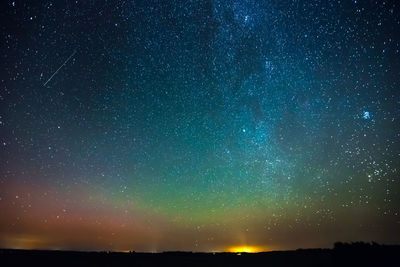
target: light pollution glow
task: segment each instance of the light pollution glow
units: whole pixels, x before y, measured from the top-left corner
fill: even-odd
[[[256,246],[235,246],[233,247],[229,247],[227,250],[227,252],[238,253],[242,253],[240,252],[247,253],[253,253],[269,251],[265,248]]]

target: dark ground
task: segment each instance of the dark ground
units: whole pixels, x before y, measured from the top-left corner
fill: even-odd
[[[301,249],[293,251],[266,252],[260,253],[242,253],[239,255],[236,253],[202,253],[180,252],[147,253],[92,252],[56,251],[31,250],[20,250],[4,249],[0,250],[0,266],[400,266],[400,245],[395,246],[379,245],[375,243],[370,244],[366,243],[354,243],[350,244],[342,243],[336,243],[334,249]]]

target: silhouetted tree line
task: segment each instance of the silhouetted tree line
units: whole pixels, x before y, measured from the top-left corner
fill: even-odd
[[[368,243],[364,242],[355,242],[349,243],[337,242],[334,244],[333,255],[333,260],[335,265],[342,266],[346,265],[347,266],[400,266],[400,245],[382,245],[375,242]]]

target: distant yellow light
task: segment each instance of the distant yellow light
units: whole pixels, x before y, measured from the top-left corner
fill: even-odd
[[[230,247],[228,250],[228,252],[239,253],[243,252],[244,253],[254,253],[262,251],[263,250],[259,247],[251,246],[239,246],[235,247]]]

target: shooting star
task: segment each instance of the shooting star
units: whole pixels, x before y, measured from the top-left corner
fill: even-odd
[[[77,51],[75,49],[73,52],[65,61],[51,76],[44,84],[43,86],[46,86],[48,82],[50,82],[52,79],[59,71],[71,58],[75,55]]]

